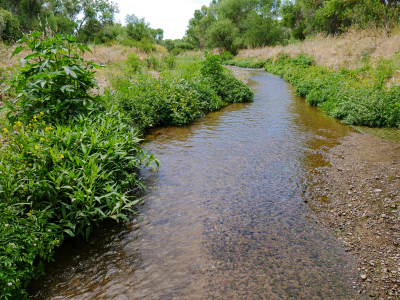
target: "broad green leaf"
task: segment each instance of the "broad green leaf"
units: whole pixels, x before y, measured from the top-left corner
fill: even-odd
[[[38,32],[32,32],[30,35],[35,38],[36,38],[42,35],[42,33]]]
[[[11,56],[11,58],[21,52],[24,48],[23,46],[18,46],[13,52]]]
[[[62,66],[62,67],[67,75],[71,75],[72,77],[77,78],[77,75],[67,66]]]
[[[71,236],[71,237],[75,237],[75,234],[69,229],[64,229],[64,232]]]

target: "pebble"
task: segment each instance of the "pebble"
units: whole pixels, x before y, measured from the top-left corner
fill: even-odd
[[[361,278],[362,280],[366,280],[367,279],[367,275],[365,274],[361,274]]]
[[[375,189],[374,192],[382,192],[382,190],[380,189]]]

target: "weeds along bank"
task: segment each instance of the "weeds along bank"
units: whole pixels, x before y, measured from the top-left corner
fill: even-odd
[[[198,56],[188,56],[177,59],[173,56],[166,56],[159,58],[151,56],[143,60],[134,55],[130,56],[126,63],[116,65],[117,72],[111,70],[109,76],[112,88],[105,91],[105,100],[109,105],[113,105],[122,112],[142,130],[159,125],[184,125],[195,120],[208,112],[215,111],[230,103],[245,102],[253,101],[253,93],[245,84],[234,77],[231,71],[222,67],[220,56],[207,53],[204,60]]]
[[[349,125],[363,125],[373,127],[400,127],[400,90],[398,76],[400,67],[399,52],[390,56],[372,59],[367,54],[356,61],[359,67],[351,69],[346,67],[337,69],[315,64],[315,58],[302,54],[292,57],[288,54],[282,52],[273,58],[264,59],[247,57],[240,57],[225,62],[226,64],[254,68],[264,67],[266,71],[278,75],[295,86],[297,95],[305,97],[307,103],[318,107],[323,111]]]
[[[150,55],[144,60],[131,53],[127,62],[110,69],[110,78],[114,88],[108,90],[104,96],[94,95],[89,91],[97,85],[94,75],[97,65],[82,58],[80,53],[90,50],[84,45],[77,44],[75,38],[58,36],[47,40],[41,39],[40,33],[33,33],[22,39],[21,44],[32,53],[25,57],[25,64],[17,69],[12,79],[3,111],[7,113],[1,129],[2,147],[0,154],[0,299],[18,299],[26,297],[24,288],[30,279],[39,277],[43,272],[43,263],[51,259],[56,248],[67,238],[78,236],[88,238],[93,227],[104,219],[127,220],[126,213],[135,213],[135,205],[140,200],[134,197],[132,189],[144,187],[138,176],[141,169],[158,165],[157,159],[141,150],[139,143],[141,134],[149,127],[165,124],[181,125],[189,123],[206,113],[233,102],[252,101],[253,95],[249,88],[222,67],[218,56],[208,54],[204,60],[190,58],[179,63],[173,56],[161,58]],[[24,50],[19,46],[13,54]]]

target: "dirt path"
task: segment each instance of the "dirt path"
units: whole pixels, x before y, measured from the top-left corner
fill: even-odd
[[[335,147],[328,152],[328,159],[332,166],[321,168],[321,173],[315,176],[313,180],[315,184],[308,197],[310,206],[316,211],[319,217],[318,222],[327,227],[342,241],[347,250],[352,252],[358,260],[360,276],[358,280],[359,288],[359,293],[367,293],[372,297],[380,299],[399,299],[400,291],[400,216],[398,211],[400,204],[400,144],[385,141],[360,133],[354,133],[343,140],[342,144]]]

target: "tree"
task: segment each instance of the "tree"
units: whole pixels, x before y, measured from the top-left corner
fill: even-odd
[[[263,47],[269,45],[273,45],[277,43],[282,41],[283,33],[279,23],[275,20],[270,17],[264,17],[256,12],[257,11],[252,11],[243,22],[245,29],[244,39],[247,45],[254,47]]]
[[[164,33],[163,29],[159,29],[161,28],[157,29],[150,29],[150,33],[155,42],[159,44],[163,39],[163,33]]]
[[[151,39],[151,31],[150,24],[143,18],[139,18],[133,14],[131,15],[127,15],[125,18],[125,22],[127,23],[126,27],[127,29],[127,33],[130,38],[139,41],[143,39],[143,38],[150,39]]]
[[[206,33],[207,41],[207,45],[210,47],[218,47],[221,52],[226,51],[230,52],[231,54],[236,55],[239,49],[238,36],[239,32],[230,19],[223,19],[223,20],[219,20],[211,25],[208,29]]]
[[[19,20],[8,11],[1,8],[0,9],[0,40],[4,40],[3,41],[8,44],[11,44],[17,41],[22,35],[22,34],[19,28],[20,26]]]

